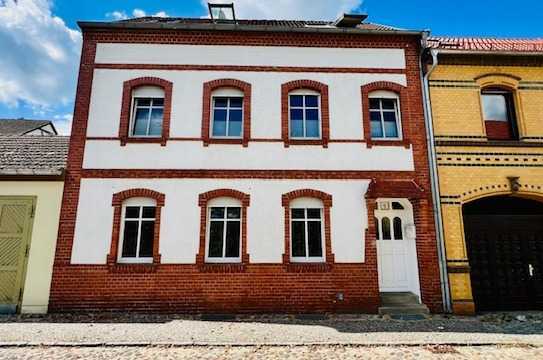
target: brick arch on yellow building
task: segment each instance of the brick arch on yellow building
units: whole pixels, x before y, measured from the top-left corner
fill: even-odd
[[[511,195],[537,200],[543,202],[543,184],[531,184],[533,183],[519,184],[519,191],[513,191],[510,184],[506,182],[481,186],[477,188],[469,189],[460,194],[459,203],[464,204],[483,198],[504,195]]]

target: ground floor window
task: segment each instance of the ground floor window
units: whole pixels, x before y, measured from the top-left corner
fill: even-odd
[[[206,258],[209,262],[237,262],[241,261],[241,224],[242,208],[239,206],[214,206],[209,208],[209,222],[208,226],[209,230]]]
[[[122,217],[123,215],[122,226],[121,249],[119,262],[153,262],[154,239],[155,235],[156,207],[153,200],[143,199],[138,203],[138,200],[131,199],[124,203]]]
[[[323,250],[323,235],[322,208],[291,208],[291,249],[292,261],[309,262],[319,262],[324,261]]]

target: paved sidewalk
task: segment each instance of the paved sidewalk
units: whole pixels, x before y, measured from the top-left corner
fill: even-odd
[[[543,358],[543,348],[523,346],[461,346],[453,347],[449,346],[433,347],[426,346],[406,347],[383,346],[379,347],[341,346],[319,346],[284,346],[260,347],[256,346],[194,347],[66,347],[0,348],[0,359],[55,359],[59,360],[70,359],[102,359],[106,360],[125,359],[136,359],[140,360],[151,359],[241,359],[245,360],[276,359],[291,359],[295,360],[312,359],[396,359],[400,360],[411,359],[519,359],[526,360]]]
[[[259,316],[241,316],[231,320],[213,321],[202,321],[199,317],[181,316],[126,314],[52,315],[44,316],[0,316],[0,346],[4,347],[12,345],[26,346],[41,345],[135,346],[162,345],[188,346],[195,345],[385,345],[424,345],[429,344],[478,345],[517,344],[543,347],[543,313],[527,313],[523,314],[493,314],[477,317],[445,317],[437,315],[425,320],[412,321],[396,320],[385,320],[373,315],[334,315],[323,319],[303,320],[287,315]]]

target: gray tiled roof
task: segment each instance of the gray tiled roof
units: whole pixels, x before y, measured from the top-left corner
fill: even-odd
[[[248,26],[276,27],[297,29],[311,27],[335,27],[334,22],[330,21],[295,20],[256,19],[239,19],[235,21],[239,27]],[[192,24],[215,24],[211,19],[203,18],[162,17],[141,17],[139,18],[135,18],[117,21],[116,23],[145,24],[183,24],[187,25]],[[401,29],[390,26],[365,22],[357,26],[358,29],[376,30],[387,30],[396,31]]]
[[[38,120],[16,119],[0,119],[0,135],[23,135],[30,131],[35,130],[52,123],[51,121],[47,120]]]
[[[0,136],[0,175],[62,175],[66,165],[69,141],[69,137],[65,136]]]

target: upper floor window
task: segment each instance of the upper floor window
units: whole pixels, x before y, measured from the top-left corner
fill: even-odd
[[[122,217],[120,247],[119,262],[124,263],[153,263],[153,254],[155,234],[156,208],[156,201],[152,199],[142,198],[131,198],[124,202],[122,208]]]
[[[324,262],[324,243],[323,228],[324,224],[323,217],[323,204],[319,199],[305,198],[300,198],[292,201],[290,205],[291,235],[291,258],[293,262]]]
[[[244,102],[243,92],[236,89],[220,89],[213,92],[212,101],[212,111],[211,136],[215,138],[241,138],[243,135],[243,100]]]
[[[388,91],[376,91],[369,94],[369,106],[370,116],[371,138],[374,139],[389,139],[396,140],[401,139],[401,129],[399,105],[399,98],[395,93]]]
[[[295,139],[321,139],[321,120],[320,95],[317,91],[303,90],[297,90],[289,93],[289,128],[290,138]]]
[[[238,200],[229,198],[218,198],[209,202],[208,207],[208,229],[206,249],[206,262],[241,262],[241,257],[242,205]]]
[[[164,115],[164,91],[162,88],[151,86],[143,86],[133,90],[133,106],[131,128],[130,135],[136,137],[158,137],[162,136],[163,121]]]
[[[517,131],[515,121],[515,113],[513,97],[511,92],[499,89],[494,89],[490,88],[483,91],[481,96],[482,98],[483,113],[486,131],[488,139],[498,140],[513,139],[517,137]]]

